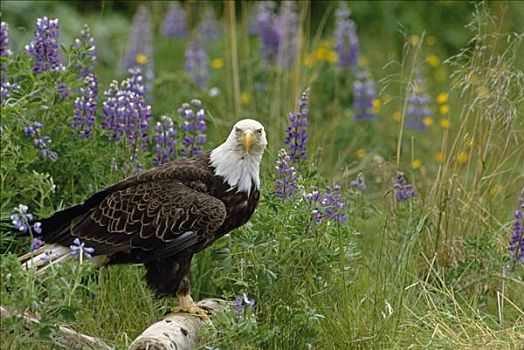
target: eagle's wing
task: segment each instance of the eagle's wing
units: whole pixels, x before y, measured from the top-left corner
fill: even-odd
[[[78,237],[87,245],[94,246],[96,255],[107,254],[138,248],[149,258],[160,258],[172,255],[196,244],[213,238],[215,232],[224,222],[226,215],[226,209],[224,203],[211,195],[193,189],[176,180],[167,178],[154,181],[140,182],[112,192],[86,213],[73,219],[66,233]]]

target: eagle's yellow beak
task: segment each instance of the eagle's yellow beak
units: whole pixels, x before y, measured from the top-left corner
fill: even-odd
[[[255,141],[255,137],[253,132],[249,129],[244,131],[241,137],[241,142],[245,147],[246,151],[249,152],[252,146]]]

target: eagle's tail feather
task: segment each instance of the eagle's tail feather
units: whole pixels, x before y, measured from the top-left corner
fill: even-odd
[[[23,255],[18,258],[21,263],[23,269],[26,270],[33,268],[36,269],[36,276],[40,275],[48,268],[56,264],[71,258],[71,252],[69,247],[65,247],[60,245],[52,244],[46,244],[37,250],[33,252],[29,253]]]

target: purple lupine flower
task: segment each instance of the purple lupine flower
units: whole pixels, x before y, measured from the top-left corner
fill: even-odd
[[[519,198],[520,206],[514,213],[515,220],[513,224],[513,229],[508,248],[511,260],[511,266],[505,266],[506,275],[513,271],[518,263],[524,264],[524,188],[521,192],[521,197]]]
[[[145,86],[143,77],[139,68],[132,68],[127,71],[131,76],[122,82],[122,87],[139,95],[145,97],[148,91],[146,86]]]
[[[243,293],[243,302],[247,305],[251,307],[253,307],[255,304],[255,300],[253,299],[249,299],[246,293]]]
[[[275,2],[271,1],[263,1],[258,3],[254,14],[250,21],[250,30],[252,34],[256,34],[259,36],[261,43],[260,53],[264,62],[269,63],[276,63],[279,51],[280,38],[280,34],[277,27],[277,18],[274,11],[276,7]]]
[[[43,127],[43,124],[39,122],[35,122],[25,127],[24,128],[24,136],[27,137],[32,137],[36,135]]]
[[[21,204],[18,205],[20,206],[13,208],[11,217],[10,217],[13,225],[15,228],[17,230],[24,233],[29,231],[30,227],[29,223],[33,218],[32,213],[28,211],[28,206]]]
[[[276,22],[276,27],[279,34],[278,56],[277,63],[282,67],[286,68],[292,65],[295,60],[298,45],[299,19],[295,2],[289,0],[285,0],[281,2],[280,12]]]
[[[57,91],[60,98],[63,99],[67,98],[69,95],[69,89],[66,84],[62,82],[57,85]]]
[[[59,23],[58,19],[50,20],[46,17],[42,18],[38,18],[36,24],[35,39],[30,44],[26,46],[26,52],[32,55],[35,59],[33,67],[34,73],[65,71],[65,67],[63,66],[59,57],[59,46],[58,42],[59,32]]]
[[[281,149],[278,154],[276,169],[277,176],[275,193],[277,197],[282,198],[292,198],[296,190],[296,185],[297,173],[294,167],[290,165],[291,158],[290,157],[285,150]]]
[[[80,95],[75,100],[73,104],[74,108],[74,115],[71,127],[78,134],[80,138],[87,138],[93,133],[93,126],[96,120],[98,85],[96,74],[90,73],[84,77],[84,87],[80,88]]]
[[[92,254],[94,253],[95,249],[92,247],[86,247],[84,246],[84,242],[81,242],[79,238],[76,238],[70,246],[70,253],[73,259],[79,260],[81,263],[84,258],[86,258],[90,261],[93,257]]]
[[[154,165],[162,164],[174,159],[176,156],[176,145],[177,143],[176,138],[177,132],[174,127],[174,123],[172,119],[166,116],[162,116],[160,121],[155,124],[154,129],[154,138],[153,136],[154,145],[153,149],[155,153],[155,156],[153,160]]]
[[[375,82],[371,78],[368,72],[364,70],[357,72],[356,80],[353,83],[353,105],[352,105],[354,112],[353,119],[357,121],[368,120],[372,120],[376,119],[376,115],[374,111],[373,101],[377,96],[375,88]]]
[[[42,247],[45,243],[39,238],[34,238],[30,246],[30,251],[33,252],[37,250]]]
[[[357,189],[361,191],[365,191],[367,188],[367,187],[364,176],[362,173],[359,173],[356,179],[351,181],[350,184],[351,187],[355,189]]]
[[[396,182],[394,185],[395,193],[397,202],[401,202],[406,200],[417,195],[417,193],[415,190],[413,185],[407,182],[407,181],[404,174],[400,172],[397,172],[396,178]]]
[[[414,84],[408,97],[407,103],[406,116],[405,126],[408,128],[416,128],[420,130],[423,130],[427,128],[425,121],[431,114],[429,106],[431,102],[431,98],[425,93],[425,87],[423,82],[421,79],[417,79]]]
[[[143,72],[149,91],[151,88],[151,83],[154,79],[153,66],[153,29],[150,16],[150,11],[146,5],[141,5],[133,18],[131,34],[128,41],[128,47],[124,67],[126,71],[133,68],[140,68],[141,72]]]
[[[38,234],[41,234],[42,232],[41,222],[35,222],[33,225],[33,231]]]
[[[236,296],[235,300],[233,303],[236,312],[239,316],[243,315],[246,306],[248,307],[252,307],[256,304],[254,299],[249,299],[246,293],[242,293],[244,294],[241,296]]]
[[[0,72],[1,80],[0,93],[0,97],[2,105],[4,104],[7,99],[11,96],[11,93],[19,88],[19,85],[9,82],[8,80],[7,67],[2,63],[0,63]],[[0,35],[0,56],[2,60],[8,57],[12,54],[11,50],[9,48],[9,38],[8,34],[9,28],[8,24],[4,22],[1,22]]]
[[[206,141],[206,114],[203,108],[200,100],[193,99],[190,104],[185,103],[177,110],[182,119],[182,124],[181,126],[182,132],[180,136],[181,140],[180,149],[180,154],[184,157],[190,157],[199,155],[203,153],[203,146]]]
[[[212,8],[206,7],[199,23],[197,26],[196,30],[202,41],[211,41],[215,40],[219,38],[221,34],[221,28],[217,19],[215,13]]]
[[[187,32],[186,12],[184,8],[180,4],[178,1],[173,1],[168,11],[164,20],[163,27],[163,33],[166,37],[171,38],[178,37],[182,37],[186,36]]]
[[[82,30],[79,38],[75,39],[73,46],[77,53],[72,55],[72,59],[76,61],[73,65],[73,67],[79,70],[79,77],[85,77],[93,73],[94,68],[97,62],[97,55],[96,44],[90,32],[90,28],[86,25],[84,25],[84,29]]]
[[[306,159],[307,137],[307,131],[309,108],[308,109],[309,99],[309,88],[302,93],[299,104],[299,113],[289,113],[289,125],[286,129],[286,137],[284,142],[288,147],[288,152],[292,161],[296,163],[300,159]]]
[[[189,75],[191,81],[199,86],[200,88],[206,88],[209,77],[209,67],[208,56],[200,40],[193,38],[188,44],[186,48],[185,55],[185,70]]]
[[[337,53],[338,61],[337,65],[339,69],[344,70],[349,69],[356,70],[358,66],[359,56],[359,42],[356,30],[356,24],[350,17],[351,12],[346,3],[342,3],[336,12],[335,33],[335,42],[336,40],[335,48]]]
[[[5,22],[2,21],[0,24],[0,57],[5,58],[5,57],[9,57],[12,53],[10,49],[9,48],[9,25]],[[5,68],[3,64],[0,67],[3,74]],[[2,80],[4,79],[4,75],[2,75]]]
[[[137,142],[142,141],[142,149],[147,146],[149,122],[151,119],[151,107],[146,102],[144,96],[137,92],[146,90],[140,83],[142,79],[139,73],[135,74],[137,70],[130,70],[131,77],[125,80],[119,85],[117,81],[113,81],[110,85],[109,89],[104,93],[105,99],[102,106],[103,118],[102,129],[109,131],[109,139],[112,141],[119,141],[123,136],[128,142],[128,147],[134,152],[136,149]]]
[[[237,314],[237,315],[241,315],[244,313],[244,309],[243,300],[241,296],[237,296],[235,299],[234,304],[235,310]]]
[[[49,150],[48,146],[52,141],[50,137],[41,135],[41,131],[43,127],[42,123],[38,122],[35,122],[25,127],[24,128],[24,136],[28,138],[33,138],[33,143],[35,148],[39,149],[39,153],[38,153],[41,158],[48,159],[53,162],[58,159],[58,155],[56,152]]]
[[[342,200],[341,193],[341,185],[325,186],[325,192],[322,193],[315,189],[310,193],[305,196],[312,210],[316,223],[320,223],[326,220],[340,223],[347,220],[347,215],[345,212],[345,204]]]

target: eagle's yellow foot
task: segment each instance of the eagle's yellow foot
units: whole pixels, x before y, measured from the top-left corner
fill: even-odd
[[[175,314],[178,313],[186,313],[204,318],[208,318],[212,310],[206,306],[195,304],[192,298],[189,294],[184,295],[178,294],[179,305],[172,308],[171,312]]]

